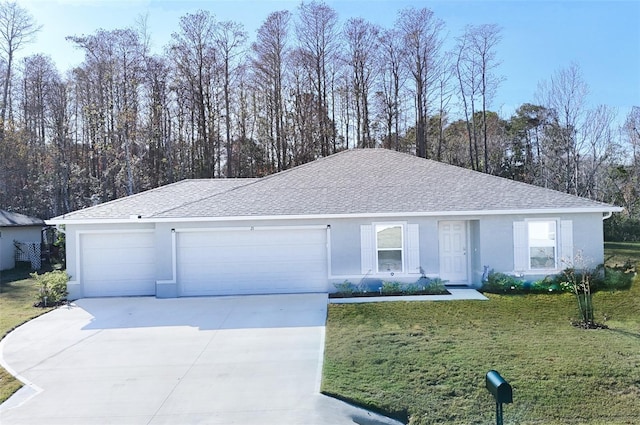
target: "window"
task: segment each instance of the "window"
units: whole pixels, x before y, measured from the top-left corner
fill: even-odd
[[[556,269],[557,265],[557,254],[556,221],[528,221],[528,228],[529,263],[530,269]]]
[[[376,254],[378,272],[403,272],[403,225],[399,224],[377,224],[375,228]]]
[[[382,223],[364,224],[360,226],[361,270],[361,275],[378,274],[401,273],[416,274],[421,273],[420,258],[420,244],[419,225],[412,223],[397,223]]]

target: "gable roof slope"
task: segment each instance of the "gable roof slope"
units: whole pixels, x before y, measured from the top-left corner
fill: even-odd
[[[160,213],[157,218],[201,217],[288,216],[325,215],[447,213],[456,212],[466,213],[491,211],[502,212],[533,210],[569,210],[620,211],[618,207],[568,194],[401,153],[384,149],[354,149],[341,152],[255,181],[214,197]]]
[[[134,216],[152,220],[175,220],[237,218],[320,216],[379,215],[494,214],[533,212],[610,212],[621,211],[619,207],[556,191],[414,156],[384,149],[351,149],[259,179],[216,179],[186,180],[75,212],[50,220],[55,223],[77,220],[128,219]]]
[[[0,209],[0,227],[15,227],[38,226],[44,226],[45,222],[41,219],[21,214]]]
[[[215,195],[256,180],[257,179],[188,179],[163,186],[69,213],[49,220],[53,223],[68,220],[97,219],[128,219],[132,216],[147,218],[153,217],[165,211],[188,205],[193,202],[207,199]]]

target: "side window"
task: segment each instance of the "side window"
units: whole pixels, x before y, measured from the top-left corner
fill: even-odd
[[[403,248],[404,244],[403,239],[403,225],[399,224],[376,224],[375,229],[377,272],[403,272],[404,255]]]
[[[557,255],[558,251],[557,242],[557,223],[554,219],[549,221],[528,221],[528,226],[529,268],[533,270],[542,269],[557,269]]]

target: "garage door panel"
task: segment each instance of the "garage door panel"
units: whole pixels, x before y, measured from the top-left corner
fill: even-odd
[[[107,258],[114,267],[121,267],[141,265],[155,265],[155,249],[140,250],[142,249],[131,250],[126,248],[114,249],[116,250],[111,249],[88,251],[83,251],[82,254],[84,256],[83,263],[94,266],[101,266]]]
[[[153,232],[132,232],[128,233],[113,233],[85,234],[81,235],[80,249],[81,278],[85,297],[115,296],[148,295],[155,295],[156,266],[155,255],[155,240]]]
[[[259,230],[236,230],[232,231],[188,232],[179,234],[177,248],[178,278],[181,295],[193,296],[199,295],[262,293],[313,292],[326,290],[327,274],[326,229],[261,229]]]

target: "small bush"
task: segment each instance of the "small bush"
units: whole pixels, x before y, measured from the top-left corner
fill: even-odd
[[[31,276],[36,282],[36,284],[39,288],[36,305],[45,307],[59,304],[66,300],[68,294],[67,289],[67,283],[69,280],[69,276],[66,272],[59,270],[52,271],[42,274],[32,273]]]
[[[399,282],[393,281],[395,282],[383,281],[382,285],[381,290],[383,294],[397,293],[401,293],[402,291],[402,284]]]
[[[356,289],[356,288],[350,281],[346,280],[341,283],[335,283],[334,285],[337,290],[338,293],[342,295],[352,295]]]
[[[491,271],[486,282],[482,285],[481,291],[486,292],[502,294],[507,293],[520,293],[524,291],[525,287],[525,282],[522,280],[513,276],[498,272]]]
[[[635,267],[629,259],[622,267],[604,267],[604,278],[602,282],[601,289],[599,285],[597,289],[612,291],[621,290],[626,290],[630,289],[636,275]]]

